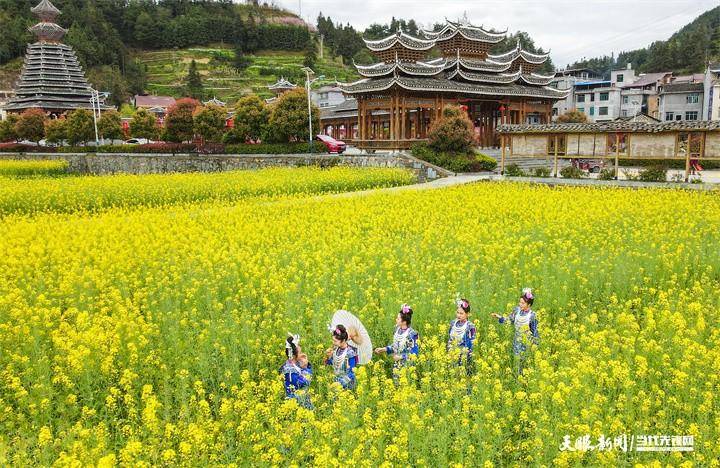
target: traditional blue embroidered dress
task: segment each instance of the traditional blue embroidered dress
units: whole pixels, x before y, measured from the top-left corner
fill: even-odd
[[[469,361],[472,357],[473,346],[476,335],[476,329],[473,323],[467,320],[461,322],[456,319],[450,323],[449,336],[447,346],[448,350],[459,348],[460,352],[460,363],[464,360]]]
[[[296,399],[299,405],[309,409],[313,408],[308,392],[310,383],[312,379],[312,368],[310,364],[305,368],[301,368],[297,363],[287,360],[281,368],[280,372],[284,375],[284,382],[286,397]]]
[[[331,357],[326,360],[326,364],[332,366],[335,374],[335,381],[341,384],[344,389],[354,389],[356,383],[355,378],[354,369],[358,364],[358,355],[355,347],[349,345],[345,348],[335,347]]]
[[[507,322],[514,325],[515,329],[513,343],[513,353],[518,356],[525,352],[530,344],[537,344],[539,340],[538,327],[538,321],[535,312],[530,309],[524,311],[519,307],[515,307],[508,317],[502,316],[498,318],[499,323],[503,324]]]
[[[388,355],[400,357],[395,359],[393,366],[393,375],[397,379],[398,370],[410,363],[409,359],[411,354],[417,356],[419,352],[419,347],[418,343],[419,335],[413,328],[409,327],[404,329],[396,325],[393,337],[393,343],[385,347]]]

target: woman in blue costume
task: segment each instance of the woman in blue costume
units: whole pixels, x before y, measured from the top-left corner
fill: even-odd
[[[377,354],[385,354],[392,355],[394,360],[393,369],[393,378],[397,383],[399,376],[400,369],[411,363],[410,358],[411,354],[417,356],[419,352],[418,338],[419,338],[417,331],[410,327],[413,311],[407,304],[403,304],[396,318],[396,326],[394,332],[392,344],[385,347],[378,347],[373,351]]]
[[[299,405],[309,409],[313,409],[309,394],[309,386],[312,379],[312,368],[307,359],[306,355],[302,353],[299,344],[299,335],[293,335],[288,333],[288,337],[286,340],[285,349],[287,360],[282,367],[280,371],[284,377],[285,394],[288,399],[295,399]]]
[[[448,338],[447,349],[452,352],[459,349],[459,359],[458,364],[465,364],[470,372],[472,361],[472,355],[474,343],[477,334],[475,325],[469,319],[471,308],[469,302],[465,299],[458,299],[456,302],[456,319],[451,322],[448,334]]]
[[[332,331],[332,335],[333,347],[326,351],[326,364],[332,366],[335,376],[335,381],[339,383],[343,389],[354,389],[356,384],[354,369],[358,364],[359,360],[358,356],[357,349],[348,343],[349,336],[346,328],[342,325],[338,325]]]
[[[538,326],[538,322],[536,314],[531,308],[534,301],[534,296],[530,288],[524,288],[518,304],[507,317],[492,312],[491,316],[497,319],[501,324],[508,323],[514,325],[513,353],[516,359],[516,368],[518,375],[522,373],[525,362],[527,358],[528,351],[533,345],[537,345],[539,340]]]

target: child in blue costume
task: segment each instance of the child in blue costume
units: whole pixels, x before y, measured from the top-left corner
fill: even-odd
[[[397,383],[399,376],[400,369],[412,363],[409,359],[411,355],[417,356],[419,352],[418,338],[419,338],[417,331],[410,327],[413,311],[407,304],[403,304],[396,318],[396,326],[394,332],[392,344],[385,347],[379,347],[374,350],[376,354],[381,354],[385,353],[393,356],[394,361],[393,368],[393,378]]]
[[[301,352],[298,335],[292,335],[288,333],[289,337],[286,340],[285,349],[287,360],[281,368],[280,372],[284,377],[285,392],[288,399],[295,399],[299,405],[309,409],[313,409],[309,394],[309,386],[312,379],[312,368],[307,359],[307,356]]]
[[[475,325],[469,319],[470,312],[471,308],[469,302],[465,299],[458,299],[456,302],[456,319],[451,322],[448,334],[449,336],[447,346],[448,351],[459,349],[460,353],[458,364],[465,364],[468,368],[468,372],[470,372],[472,361],[472,355],[474,343],[477,334]]]
[[[338,325],[332,332],[333,348],[328,349],[326,352],[327,357],[326,364],[332,366],[335,376],[335,381],[341,384],[343,389],[354,389],[356,384],[354,369],[359,363],[358,353],[356,348],[348,344],[349,335],[344,325]]]
[[[497,319],[501,324],[508,323],[514,325],[513,351],[517,364],[517,371],[518,375],[522,373],[525,362],[527,358],[527,351],[534,345],[538,344],[539,339],[538,328],[538,322],[536,314],[531,308],[534,301],[534,296],[530,288],[524,288],[518,304],[507,317],[492,312],[491,316]]]

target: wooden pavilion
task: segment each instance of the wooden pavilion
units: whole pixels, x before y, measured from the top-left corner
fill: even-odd
[[[412,36],[402,31],[380,40],[365,40],[366,46],[381,62],[370,65],[355,65],[362,79],[342,86],[344,92],[357,100],[356,122],[350,123],[347,111],[337,116],[327,111],[323,125],[343,125],[343,134],[355,136],[353,143],[361,149],[406,149],[416,142],[426,140],[429,127],[447,104],[463,105],[474,124],[480,145],[486,147],[499,146],[499,137],[494,129],[502,123],[550,123],[553,102],[567,96],[568,91],[562,91],[548,86],[554,76],[538,74],[536,70],[547,60],[548,54],[534,54],[523,49],[519,42],[515,48],[505,53],[493,55],[489,53],[491,48],[506,37],[506,32],[495,32],[463,22],[448,22],[438,31],[422,31],[422,38]],[[430,60],[426,58],[431,49],[439,49],[441,57]]]

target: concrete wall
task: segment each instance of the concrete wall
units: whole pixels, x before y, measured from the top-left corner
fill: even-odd
[[[691,111],[697,112],[697,120],[702,120],[703,114],[703,101],[704,99],[703,92],[690,92],[686,93],[663,94],[660,98],[660,119],[664,121],[667,120],[665,115],[669,112],[673,112],[673,120],[678,120],[676,116],[680,115],[682,120],[686,120],[686,112]],[[699,94],[698,103],[687,103],[687,97],[691,94]]]
[[[707,132],[705,140],[705,149],[704,153],[705,157],[720,158],[720,133],[716,132]]]
[[[310,166],[329,167],[333,166],[403,168],[413,171],[421,182],[451,175],[451,172],[403,153],[396,155],[342,155],[338,156],[325,154],[257,155],[138,154],[114,154],[106,153],[94,154],[70,153],[66,154],[56,153],[0,153],[0,160],[14,159],[19,160],[64,160],[68,162],[70,172],[81,174],[100,175],[119,173],[144,174],[178,172],[212,172],[236,170],[258,169],[268,167],[295,167]]]

